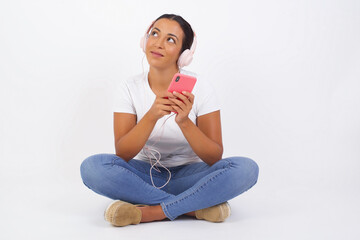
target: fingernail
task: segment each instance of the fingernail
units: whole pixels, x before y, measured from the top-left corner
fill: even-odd
[[[177,94],[177,92],[175,91],[173,91],[173,94]]]
[[[186,91],[182,91],[183,94],[186,94]]]

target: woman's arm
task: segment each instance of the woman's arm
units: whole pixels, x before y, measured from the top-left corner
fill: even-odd
[[[120,157],[126,161],[128,161],[138,154],[145,144],[153,129],[157,121],[152,121],[146,114],[136,125],[136,115],[127,113],[118,113],[114,112],[114,129],[115,145],[116,155]]]
[[[174,96],[180,98],[181,101],[173,97],[169,98],[172,101],[177,105],[172,106],[178,113],[175,120],[180,128],[191,147],[196,154],[206,163],[211,166],[222,158],[223,149],[222,140],[221,128],[220,115],[220,110],[207,114],[201,116],[197,118],[197,126],[187,117],[192,107],[194,100],[194,94],[187,92],[183,92],[183,94],[178,93],[174,91]]]
[[[139,153],[146,143],[158,119],[165,115],[170,114],[173,109],[171,108],[172,103],[171,101],[162,97],[156,97],[156,98],[152,106],[149,110],[140,121],[136,125],[136,115],[127,113],[114,113],[114,132],[116,155],[117,155],[126,161],[130,160]]]
[[[181,123],[179,125],[184,135],[194,152],[205,162],[210,166],[222,159],[223,150],[222,139],[221,127],[220,116],[220,110],[204,115],[197,118],[197,126],[189,119],[188,119]]]

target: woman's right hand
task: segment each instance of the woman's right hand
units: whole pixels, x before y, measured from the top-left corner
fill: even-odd
[[[153,104],[147,113],[152,120],[156,121],[166,115],[170,114],[172,112],[170,111],[175,111],[172,106],[174,103],[168,99],[166,98],[174,98],[174,96],[172,93],[166,92],[166,93],[160,96],[156,96],[156,98]]]

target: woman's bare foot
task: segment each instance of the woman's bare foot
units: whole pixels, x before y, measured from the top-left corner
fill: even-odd
[[[166,218],[167,218],[162,209],[161,205],[158,205],[154,206],[144,206],[140,207],[138,206],[136,207],[142,211],[142,218],[140,222],[149,222],[162,220]],[[185,215],[195,217],[195,211],[187,213],[183,214]]]
[[[195,217],[195,211],[187,213],[183,214],[185,215]]]
[[[166,218],[167,218],[162,209],[161,205],[158,205],[154,206],[148,206],[136,207],[142,211],[142,218],[140,222],[149,222],[162,220]]]

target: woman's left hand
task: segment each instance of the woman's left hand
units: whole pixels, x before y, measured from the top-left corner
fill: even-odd
[[[173,101],[176,105],[172,105],[173,108],[177,113],[175,120],[177,124],[180,124],[184,122],[188,119],[188,116],[190,112],[191,111],[195,96],[192,93],[183,91],[182,94],[174,91],[172,94],[174,95],[174,99],[169,97],[169,100]]]

